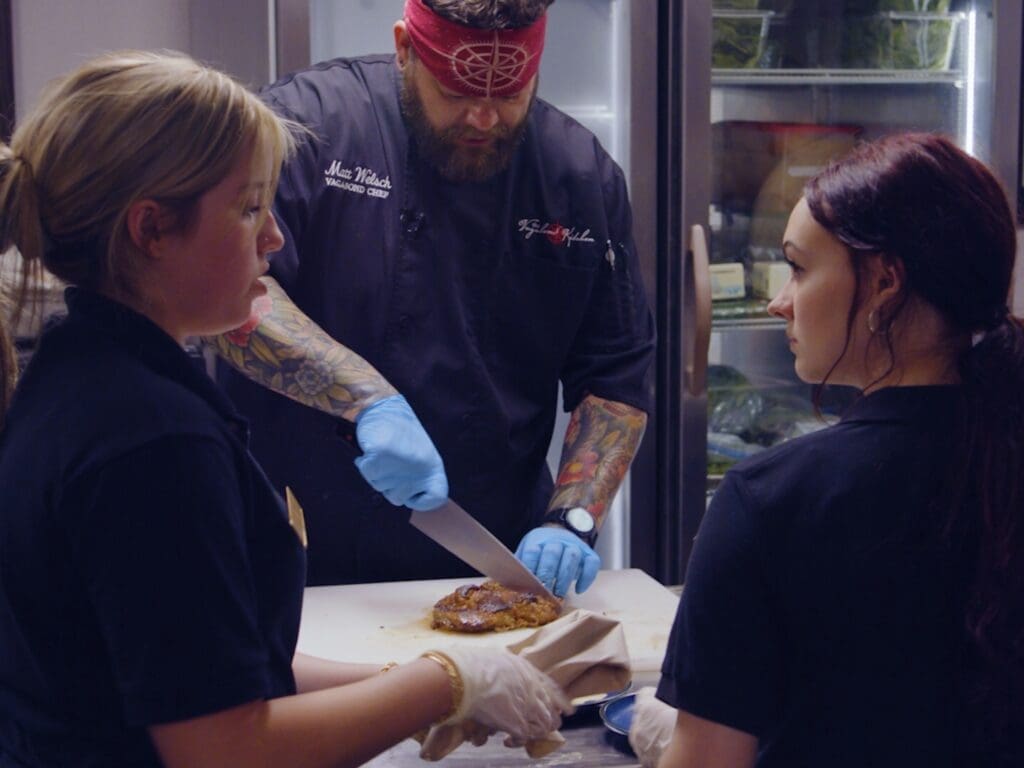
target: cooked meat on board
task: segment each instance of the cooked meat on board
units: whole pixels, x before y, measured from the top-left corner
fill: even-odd
[[[532,592],[509,589],[492,580],[488,580],[479,585],[463,585],[434,604],[431,628],[468,633],[510,630],[529,627],[539,627],[552,621],[558,617],[562,607],[560,602]]]

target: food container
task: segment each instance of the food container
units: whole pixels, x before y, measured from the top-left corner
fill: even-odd
[[[895,69],[946,70],[950,68],[958,26],[963,17],[962,13],[908,12],[891,10],[864,17],[853,17],[847,20],[843,32],[841,60],[843,67],[869,69]]]
[[[771,300],[777,296],[788,281],[790,276],[790,267],[786,262],[778,261],[755,261],[752,266],[751,282],[752,294],[756,297]]]
[[[761,66],[771,19],[776,15],[774,11],[766,10],[739,10],[724,9],[712,11],[712,68],[737,69],[752,68]]]
[[[709,265],[712,300],[727,300],[743,298],[745,294],[745,276],[743,263],[730,262],[732,263],[718,263]]]
[[[889,59],[886,66],[893,69],[945,70],[950,67],[957,28],[962,14],[888,12],[881,15],[886,22]]]

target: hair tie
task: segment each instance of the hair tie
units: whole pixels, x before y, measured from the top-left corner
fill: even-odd
[[[23,166],[30,182],[34,185],[35,183],[35,175],[33,167],[29,160],[19,153],[12,152],[10,156],[10,162],[15,162]]]

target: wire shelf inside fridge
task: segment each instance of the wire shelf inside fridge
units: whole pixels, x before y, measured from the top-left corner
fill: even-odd
[[[712,68],[712,84],[716,86],[741,86],[760,85],[764,86],[859,85],[919,85],[942,84],[960,87],[964,82],[964,74],[961,70],[876,69],[730,69]]]

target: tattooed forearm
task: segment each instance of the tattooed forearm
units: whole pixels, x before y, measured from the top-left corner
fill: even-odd
[[[272,278],[262,278],[269,292],[254,302],[250,319],[242,327],[219,336],[205,339],[231,365],[252,380],[301,403],[352,421],[365,407],[397,391],[365,360],[333,339],[297,308],[277,283]]]
[[[643,411],[624,404],[588,395],[573,412],[566,434],[561,457],[559,473],[549,508],[580,506],[587,508],[595,518],[598,526],[602,524],[609,505],[628,470],[646,426],[647,416]]]

